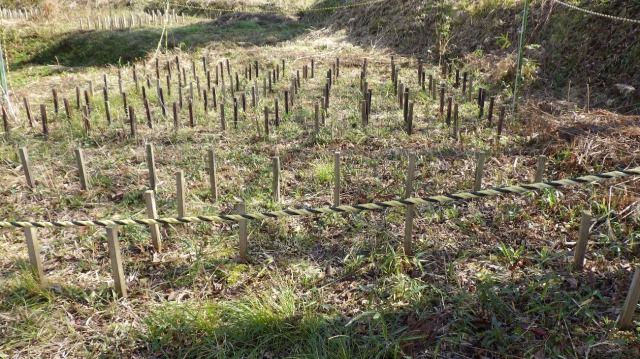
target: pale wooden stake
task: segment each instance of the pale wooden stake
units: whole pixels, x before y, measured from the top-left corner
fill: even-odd
[[[122,261],[120,248],[117,231],[118,227],[109,226],[106,229],[109,253],[111,264],[112,274],[114,281],[114,288],[119,298],[127,298],[127,291]]]
[[[181,170],[176,172],[177,199],[177,203],[178,217],[185,217],[185,187],[184,174]]]
[[[574,260],[573,268],[577,270],[582,270],[583,268],[585,254],[588,242],[589,235],[589,231],[591,223],[592,217],[591,212],[587,211],[584,211],[581,219],[579,233],[579,239],[575,249]]]
[[[25,147],[21,147],[20,149],[19,147],[19,157],[20,157],[27,184],[30,188],[34,188],[35,187],[34,182],[32,176],[32,171],[30,165],[27,149]]]
[[[415,207],[414,205],[409,205],[406,207],[405,224],[405,231],[404,240],[403,244],[405,253],[408,257],[412,255],[412,246],[413,226],[413,222]],[[411,198],[413,191],[413,183],[415,176],[415,170],[417,159],[416,153],[409,153],[409,161],[405,186],[404,198]]]
[[[544,155],[540,155],[537,159],[537,166],[535,176],[535,180],[534,178],[535,183],[539,183],[543,181],[543,179],[545,168],[546,162],[546,158]]]
[[[36,228],[30,227],[32,228],[24,228],[24,232],[28,251],[30,266],[33,274],[40,284],[41,285],[46,285],[46,280],[44,274],[42,261],[40,253],[40,246],[39,241],[37,235]]]
[[[334,185],[333,202],[333,206],[336,207],[340,206],[340,175],[341,177],[340,170],[340,152],[334,152]]]
[[[75,151],[76,160],[78,168],[80,180],[81,188],[83,190],[87,190],[90,186],[89,181],[90,183],[89,178],[87,174],[86,169],[83,153],[82,149],[80,148],[76,148]]]
[[[208,156],[209,174],[211,189],[211,196],[214,202],[218,200],[218,194],[217,175],[215,155],[215,152],[213,148],[208,149]]]
[[[155,192],[157,191],[157,177],[155,165],[154,151],[153,144],[147,142],[146,147],[146,156],[147,164],[149,175],[149,182],[151,190]]]
[[[640,266],[636,266],[636,268],[629,291],[621,311],[620,315],[617,320],[617,326],[622,329],[631,328],[634,313],[639,300],[640,300]]]
[[[248,245],[248,237],[247,224],[247,220],[239,220],[239,259],[243,261],[247,261]],[[242,202],[236,205],[237,214],[246,214],[246,203]]]
[[[272,186],[272,190],[273,200],[276,202],[280,202],[280,186],[281,188],[280,179],[280,158],[276,156],[272,158],[273,179]]]
[[[157,218],[157,212],[155,199],[153,190],[148,190],[144,192],[144,198],[146,203],[147,211],[147,215],[149,219]],[[161,241],[161,237],[158,224],[150,224],[149,229],[151,233],[152,243],[154,250],[158,253],[162,250]]]
[[[484,169],[486,154],[482,152],[481,152],[477,154],[477,164],[475,174],[475,180],[473,190],[477,191],[481,190],[482,185],[482,181]]]

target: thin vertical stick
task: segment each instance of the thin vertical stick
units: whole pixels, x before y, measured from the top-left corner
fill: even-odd
[[[40,253],[40,245],[37,234],[36,228],[24,228],[24,235],[25,235],[29,258],[30,268],[35,278],[42,286],[46,284],[46,280],[44,274],[42,261]]]
[[[217,171],[216,166],[215,152],[213,148],[208,149],[208,157],[209,175],[211,190],[211,197],[213,201],[217,201],[218,199]]]
[[[269,135],[269,112],[268,107],[265,106],[264,109],[264,116],[265,134],[265,139],[268,139]]]
[[[177,102],[173,102],[172,110],[173,114],[174,124],[174,130],[177,131],[179,127],[178,108],[178,104]]]
[[[408,109],[407,122],[407,133],[408,135],[412,135],[413,129],[413,118],[414,102],[411,102]]]
[[[27,184],[30,188],[34,188],[34,182],[32,176],[32,171],[30,165],[29,159],[28,152],[26,147],[22,147],[20,148],[19,149],[19,157],[20,157],[23,169]]]
[[[276,156],[272,158],[273,181],[272,184],[272,190],[273,200],[276,202],[280,202],[280,158]]]
[[[134,110],[132,105],[129,106],[129,111],[130,129],[132,138],[134,138],[135,139],[137,135],[136,132],[136,128],[137,128],[136,124],[136,120]]]
[[[413,222],[415,206],[413,205],[409,205],[406,207],[405,222],[405,229],[403,245],[405,256],[412,256],[412,246],[413,226]]]
[[[543,181],[543,177],[545,169],[546,162],[546,158],[544,155],[540,155],[537,159],[537,165],[534,182],[539,183]]]
[[[9,139],[10,135],[10,129],[8,117],[8,114],[5,107],[3,105],[1,109],[2,113],[3,123],[5,135],[6,140],[7,139]]]
[[[415,170],[417,159],[416,153],[409,153],[409,161],[407,171],[407,175],[405,185],[405,189],[404,198],[410,198],[413,192],[413,183],[415,176]]]
[[[71,121],[71,112],[69,102],[67,98],[63,98],[63,103],[67,120]],[[110,118],[108,122],[110,125]]]
[[[586,86],[586,112],[589,113],[590,111],[590,86],[589,81]]]
[[[80,180],[81,188],[82,190],[86,190],[90,187],[89,180],[88,175],[87,175],[85,163],[82,149],[80,148],[76,148],[75,151],[76,160],[78,168]]]
[[[582,270],[584,263],[584,259],[589,237],[589,233],[592,217],[591,212],[588,211],[584,211],[581,218],[579,233],[579,239],[575,249],[573,268],[577,270]]]
[[[147,211],[147,217],[151,219],[159,217],[157,215],[156,203],[153,190],[148,190],[144,192],[144,198],[146,203]],[[151,235],[152,240],[152,244],[156,253],[160,252],[162,248],[161,241],[161,237],[158,224],[150,224],[149,228]]]
[[[242,262],[247,260],[248,246],[248,237],[247,224],[247,220],[239,220],[239,258]],[[241,215],[246,213],[246,203],[242,202],[236,205],[237,214]]]
[[[633,316],[637,305],[640,298],[640,266],[636,266],[636,268],[629,291],[616,324],[619,328],[624,329],[630,328],[632,325]]]
[[[341,177],[340,170],[340,152],[334,152],[334,183],[333,202],[333,206],[336,207],[340,206],[340,191],[341,193],[340,184],[340,175]]]
[[[144,104],[147,120],[148,127],[151,129],[153,129],[153,120],[151,112],[150,104],[148,99],[144,99]]]
[[[23,97],[23,100],[25,108],[27,118],[29,122],[30,127],[33,127],[33,118],[31,110],[30,105],[26,97]]]
[[[110,226],[106,228],[109,253],[111,264],[112,274],[114,281],[114,288],[119,298],[127,298],[127,291],[123,267],[122,263],[120,247],[118,239],[117,227]]]
[[[498,140],[502,133],[504,120],[506,107],[505,105],[502,105],[500,110],[498,126],[497,132]]]
[[[477,191],[481,190],[482,185],[482,181],[484,169],[486,154],[480,151],[477,155],[477,164],[475,174],[475,180],[473,190]]]
[[[225,105],[224,101],[221,101],[220,106],[220,112],[221,126],[221,130],[224,131],[226,130],[225,111]]]
[[[45,139],[48,138],[48,122],[47,117],[46,106],[45,104],[41,104],[40,106],[41,118],[43,135],[45,136]]]
[[[185,209],[185,187],[184,174],[182,170],[176,172],[176,176],[177,198],[177,205],[178,217],[184,217],[186,212]]]
[[[157,191],[157,176],[156,171],[154,151],[153,144],[147,142],[146,147],[146,158],[149,175],[149,181],[150,189],[155,192]]]
[[[459,116],[458,118],[459,112],[459,106],[457,101],[454,105],[453,125],[453,134],[454,140],[458,141],[459,131]]]

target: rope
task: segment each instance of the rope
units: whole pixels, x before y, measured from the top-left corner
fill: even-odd
[[[381,202],[333,207],[322,207],[306,209],[288,209],[279,211],[255,213],[188,217],[177,217],[146,219],[122,219],[64,221],[46,222],[48,221],[32,222],[18,221],[12,222],[4,221],[0,222],[0,228],[53,228],[76,227],[132,225],[169,224],[212,222],[233,222],[241,220],[260,220],[293,216],[309,216],[321,214],[344,213],[379,210],[389,208],[394,208],[412,205],[420,205],[472,199],[509,194],[522,194],[536,190],[549,189],[555,189],[564,186],[596,182],[609,179],[640,175],[640,167],[631,169],[584,176],[576,178],[495,188],[478,191],[464,192],[453,194],[411,198]]]
[[[633,23],[640,24],[640,20],[626,18],[609,15],[596,12],[580,8],[576,6],[565,3],[559,0],[552,0],[559,4],[568,8],[582,12],[588,14],[605,18],[617,21],[620,21]]]

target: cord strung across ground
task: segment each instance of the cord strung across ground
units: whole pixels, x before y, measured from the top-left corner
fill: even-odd
[[[516,185],[476,191],[434,196],[419,198],[411,198],[381,202],[333,207],[324,207],[304,209],[289,209],[278,211],[243,214],[237,214],[206,216],[158,218],[150,219],[93,220],[41,222],[7,221],[0,222],[0,228],[53,228],[76,227],[134,225],[198,223],[205,222],[233,222],[241,220],[258,220],[296,216],[308,216],[320,214],[343,213],[377,210],[412,205],[420,205],[472,199],[509,194],[522,194],[536,190],[553,189],[569,185],[583,184],[630,176],[640,175],[640,166],[632,169],[583,176],[575,178],[528,184]]]

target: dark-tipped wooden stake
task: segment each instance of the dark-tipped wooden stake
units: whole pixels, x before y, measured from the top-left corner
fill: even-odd
[[[177,102],[173,102],[172,110],[173,113],[174,131],[177,131],[179,127],[178,108],[178,104]]]
[[[125,278],[122,261],[120,248],[117,231],[118,231],[118,227],[112,226],[108,226],[106,230],[108,245],[112,274],[114,282],[114,288],[118,297],[123,298],[127,298],[127,291]]]
[[[81,110],[82,114],[82,116],[85,132],[86,135],[89,136],[91,131],[90,115],[88,106],[84,105]]]
[[[414,102],[411,102],[408,109],[407,124],[407,133],[408,135],[412,135],[413,131],[413,116]]]
[[[492,127],[493,123],[492,122],[494,108],[495,96],[491,96],[490,99],[489,107],[488,112],[488,126],[491,127]]]
[[[275,117],[275,126],[279,128],[280,122],[279,107],[279,103],[278,99],[275,99],[274,107]]]
[[[454,140],[458,141],[459,133],[459,118],[458,113],[459,115],[459,109],[457,101],[454,105],[453,124],[453,134]]]
[[[133,106],[131,104],[129,107],[129,119],[130,125],[131,137],[135,139],[137,135],[137,131],[136,120]]]
[[[158,182],[157,178],[155,161],[153,145],[150,143],[146,143],[146,158],[149,175],[149,181],[150,189],[155,192],[157,191],[157,182]]]
[[[442,85],[440,91],[440,99],[439,114],[441,118],[444,117],[444,113],[445,97],[445,87],[446,86]]]
[[[67,98],[63,98],[63,103],[67,120],[71,121],[71,112],[69,102]],[[110,125],[110,117],[108,117],[108,122]]]
[[[52,92],[54,108],[54,113],[57,115],[59,112],[59,103],[57,90],[54,88],[53,87]]]
[[[23,101],[25,108],[26,115],[29,122],[30,127],[33,127],[33,118],[31,110],[30,105],[26,97],[23,97]]]
[[[193,107],[193,100],[191,99],[189,99],[189,103],[188,107],[189,111],[189,119],[190,127],[195,127],[195,123]]]
[[[446,125],[449,126],[451,125],[452,107],[452,102],[453,100],[451,96],[448,96],[447,99],[447,108],[446,121]]]
[[[47,117],[46,106],[45,104],[41,104],[40,106],[41,118],[43,135],[47,140],[49,131],[48,130],[48,121]]]
[[[8,114],[4,105],[1,109],[2,113],[3,125],[5,138],[8,139],[10,138],[10,127],[9,123]]]

